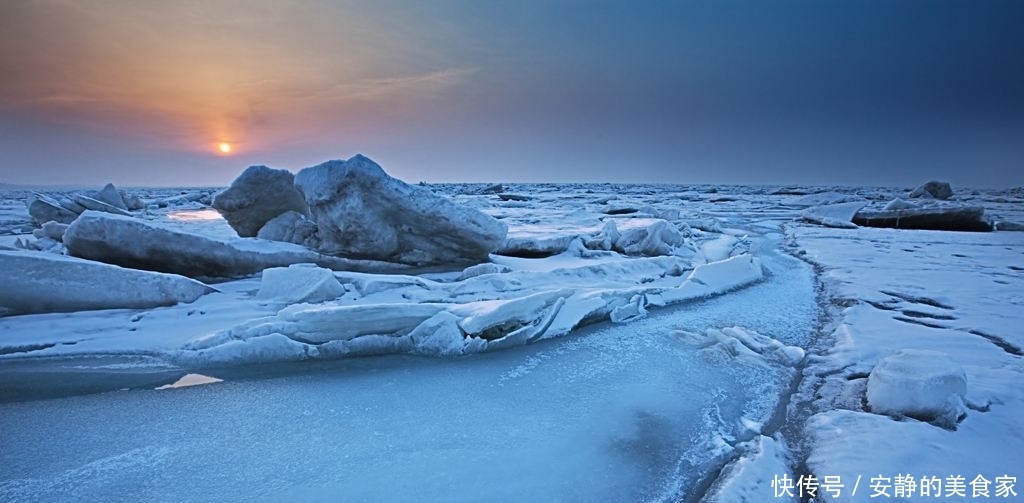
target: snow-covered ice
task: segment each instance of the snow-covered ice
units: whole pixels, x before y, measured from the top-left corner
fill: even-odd
[[[938,487],[961,476],[968,483],[979,476],[993,483],[996,477],[1020,477],[1020,452],[1024,452],[1024,434],[1020,426],[1024,411],[1022,347],[1024,340],[1019,329],[1024,305],[1024,236],[1015,232],[969,233],[860,228],[854,236],[848,231],[804,227],[791,229],[798,245],[824,270],[822,276],[831,293],[834,318],[819,349],[812,351],[802,390],[794,399],[809,417],[802,428],[809,475],[841,477],[848,485],[862,477],[861,489],[854,498],[850,485],[838,496],[826,495],[822,501],[869,501],[869,479],[912,475],[918,485],[922,477],[939,479]],[[927,496],[916,490],[906,501],[932,501],[933,490]],[[1020,214],[1013,208],[1004,208],[1010,214]]]
[[[193,302],[201,296],[216,291],[205,284],[181,276],[129,269],[106,264],[48,253],[25,251],[0,251],[0,283],[4,284],[0,292],[0,316],[13,314],[67,312],[124,308],[139,309]]]
[[[818,501],[870,501],[869,478],[909,473],[920,477],[1019,477],[1024,409],[1021,320],[1024,233],[1015,232],[964,233],[855,227],[854,214],[906,196],[910,188],[648,186],[605,184],[503,184],[499,187],[441,184],[406,188],[483,215],[508,227],[508,237],[472,261],[421,269],[327,257],[292,243],[240,237],[209,205],[218,188],[117,190],[132,217],[77,209],[76,194],[119,207],[86,191],[12,192],[0,201],[0,247],[30,242],[49,252],[5,252],[41,263],[85,263],[99,271],[130,269],[61,256],[60,240],[96,239],[103,228],[125,226],[135,229],[105,245],[166,267],[172,253],[207,260],[220,243],[241,254],[291,254],[286,262],[264,261],[209,286],[183,278],[206,293],[170,306],[96,305],[101,310],[12,315],[0,319],[0,501],[262,501],[294,500],[481,501],[797,501],[799,496],[775,498],[779,477],[842,477],[844,493],[819,492]],[[942,207],[982,207],[993,222],[1024,222],[1024,192],[958,189]],[[131,290],[105,272],[77,288],[64,276],[43,274],[54,285],[27,291],[40,298],[99,299]],[[35,196],[80,217],[67,229],[34,221],[25,202]],[[273,229],[278,239],[312,245],[319,233],[298,211]],[[915,199],[901,210],[939,207],[935,201]],[[5,298],[23,298],[21,288],[4,283]],[[856,496],[849,494],[858,476],[864,479]],[[932,500],[915,492],[906,501]]]

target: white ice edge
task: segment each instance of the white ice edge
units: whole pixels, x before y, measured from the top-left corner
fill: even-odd
[[[698,266],[676,287],[582,288],[564,288],[542,291],[516,297],[458,303],[409,303],[292,305],[271,316],[250,320],[234,327],[192,340],[170,355],[176,363],[186,366],[199,366],[344,357],[350,355],[401,353],[457,355],[498,349],[569,334],[583,322],[591,323],[604,320],[627,321],[645,313],[647,308],[677,304],[723,294],[759,281],[765,276],[760,260],[752,255],[746,254]],[[450,314],[461,337],[433,337],[438,332],[452,333],[452,325],[431,320],[441,312]],[[420,326],[429,321],[431,328]],[[438,345],[442,339],[448,345]]]

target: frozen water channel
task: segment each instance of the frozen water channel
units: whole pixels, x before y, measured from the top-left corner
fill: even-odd
[[[0,500],[5,501],[409,501],[672,501],[692,495],[702,480],[730,455],[732,444],[769,419],[793,378],[789,370],[704,357],[675,332],[741,326],[791,345],[806,346],[817,319],[814,274],[803,262],[770,252],[761,256],[770,273],[763,283],[709,300],[653,311],[646,317],[623,325],[599,324],[563,338],[506,350],[453,359],[390,356],[278,366],[260,374],[219,375],[225,382],[177,389],[136,389],[54,399],[0,404]]]

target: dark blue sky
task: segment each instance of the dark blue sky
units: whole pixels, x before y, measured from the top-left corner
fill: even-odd
[[[0,182],[26,183],[225,184],[250,163],[295,169],[361,152],[380,162],[391,174],[410,181],[614,181],[704,183],[912,184],[935,177],[963,186],[1024,186],[1024,1],[741,1],[675,2],[528,1],[520,2],[210,2],[17,2],[0,3],[0,74],[11,75],[0,86]],[[233,145],[232,155],[218,155],[213,148],[222,141]]]

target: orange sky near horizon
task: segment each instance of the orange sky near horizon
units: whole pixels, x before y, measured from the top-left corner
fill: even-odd
[[[152,2],[47,0],[6,6],[0,29],[6,33],[0,46],[0,60],[9,72],[0,83],[0,106],[78,128],[93,129],[156,148],[217,155],[220,142],[231,144],[233,154],[264,152],[317,139],[321,135],[341,135],[356,129],[374,128],[374,116],[411,113],[418,104],[457,85],[469,71],[447,66],[443,57],[409,29],[394,30],[393,22],[369,18],[367,13],[330,3],[315,11],[291,2],[223,1]],[[324,17],[322,8],[335,9],[334,15]]]

